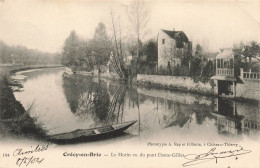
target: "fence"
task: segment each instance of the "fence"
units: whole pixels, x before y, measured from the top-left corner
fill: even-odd
[[[216,70],[216,74],[222,76],[234,76],[234,69],[221,68],[217,68]]]
[[[240,74],[242,79],[255,79],[259,80],[260,78],[260,73],[258,72],[252,72],[250,68],[249,72],[244,72],[243,68],[240,68]]]

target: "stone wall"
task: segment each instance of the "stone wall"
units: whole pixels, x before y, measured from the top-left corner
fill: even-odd
[[[177,64],[181,65],[181,61],[180,57],[182,56],[184,52],[184,48],[179,48],[181,49],[176,48],[176,40],[170,37],[165,33],[161,30],[158,35],[158,67],[161,68],[166,69],[168,65],[168,63],[169,61],[172,67],[173,67],[177,65]],[[163,45],[163,41],[164,39],[164,43]]]
[[[137,77],[137,81],[139,84],[143,84],[153,86],[169,89],[186,91],[206,94],[217,95],[216,88],[215,86],[213,89],[209,82],[204,84],[200,82],[197,83],[193,81],[193,79],[189,77],[169,76],[152,75],[138,74]],[[236,97],[239,98],[258,100],[260,100],[260,82],[259,80],[247,79],[243,79],[243,84],[240,83],[236,84]]]
[[[166,76],[154,75],[150,75],[138,74],[137,77],[137,82],[140,84],[144,84],[148,85],[155,86],[172,89],[187,91],[200,93],[209,94],[214,94],[214,90],[210,84],[211,83],[204,83],[206,84],[199,82],[194,82],[192,78],[188,77]]]
[[[243,79],[243,83],[245,84],[237,84],[236,89],[236,97],[251,99],[260,100],[260,85],[259,80],[249,79]]]

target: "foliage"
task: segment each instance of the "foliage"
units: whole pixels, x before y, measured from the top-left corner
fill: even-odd
[[[55,54],[51,53],[43,52],[37,50],[31,49],[25,48],[27,47],[16,45],[18,46],[10,46],[1,41],[0,42],[0,65],[1,63],[8,64],[12,64],[14,60],[15,64],[29,65],[44,64],[60,64],[60,55],[56,53]]]
[[[245,45],[242,41],[239,45],[234,45],[233,52],[234,50],[235,54],[242,55],[249,58],[251,61],[251,59],[256,57],[258,53],[259,55],[260,53],[260,48],[259,44],[255,41],[251,41],[250,43],[246,44]]]
[[[105,65],[108,63],[112,49],[112,44],[107,34],[105,25],[103,23],[99,23],[97,28],[96,28],[94,36],[92,40],[90,40],[90,47],[91,53],[94,58],[94,64],[98,66],[99,68],[99,65]]]
[[[254,68],[251,61],[252,61],[252,58],[257,58],[255,57],[259,54],[260,56],[260,46],[256,41],[252,41],[246,44],[245,44],[242,42],[241,42],[238,44],[233,46],[233,51],[238,61],[234,63],[236,67],[241,67],[246,69],[250,69]],[[242,63],[241,60],[244,57],[249,59],[249,63]],[[238,74],[239,73],[238,70],[236,70]]]
[[[190,71],[190,75],[193,76],[200,76],[201,72],[201,64],[202,62],[200,58],[199,57],[195,57],[191,60]]]
[[[158,58],[157,54],[158,56],[157,42],[153,40],[149,40],[148,42],[144,44],[143,51],[144,54],[147,55],[147,63],[154,64],[154,62],[156,62]]]
[[[195,48],[195,56],[197,56],[201,57],[203,53],[203,47],[199,44],[197,44]]]
[[[214,70],[214,65],[213,61],[209,60],[206,64],[202,69],[202,71],[201,76],[210,77],[214,76],[214,74],[215,68]]]
[[[65,41],[62,53],[62,64],[73,68],[73,70],[86,70],[88,71],[93,70],[95,64],[99,69],[100,65],[105,65],[108,63],[112,49],[111,46],[112,45],[110,40],[107,34],[105,25],[103,23],[99,23],[97,28],[96,28],[94,36],[91,40],[87,41],[79,38],[75,31],[73,30],[70,34]]]
[[[72,31],[71,32],[69,36],[65,41],[65,43],[63,49],[62,56],[63,54],[62,60],[62,64],[67,66],[71,66],[73,65],[77,66],[77,63],[78,61],[76,57],[77,57],[78,48],[79,44],[79,39],[75,31],[74,30]]]

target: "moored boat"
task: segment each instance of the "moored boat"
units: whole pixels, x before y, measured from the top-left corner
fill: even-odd
[[[69,132],[51,135],[48,138],[49,141],[56,143],[75,143],[84,141],[99,140],[97,139],[107,138],[122,134],[123,132],[135,123],[138,121],[128,121],[130,122],[125,122],[123,123],[106,126],[102,127],[87,129],[79,129]]]
[[[81,71],[75,71],[75,74],[84,75],[93,75],[93,72]]]

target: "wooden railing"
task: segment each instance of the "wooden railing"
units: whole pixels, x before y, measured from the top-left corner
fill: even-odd
[[[217,68],[216,73],[216,75],[225,76],[230,76],[234,77],[234,70],[233,69],[221,68]]]
[[[243,79],[255,79],[259,80],[260,78],[260,73],[256,72],[251,72],[251,68],[249,71],[250,72],[244,72],[242,68],[240,68],[240,72],[242,80]]]

